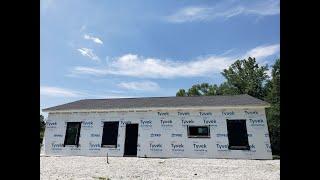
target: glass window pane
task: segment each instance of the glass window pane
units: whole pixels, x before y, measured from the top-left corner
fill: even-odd
[[[188,134],[189,132],[188,136],[191,137],[210,137],[209,126],[188,126]]]

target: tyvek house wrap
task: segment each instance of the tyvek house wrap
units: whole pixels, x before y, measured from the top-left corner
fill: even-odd
[[[71,155],[94,156],[123,156],[124,152],[125,132],[126,124],[131,123],[135,123],[139,124],[138,134],[137,157],[179,157],[202,158],[224,158],[247,159],[272,159],[272,155],[267,123],[264,108],[248,109],[228,109],[210,110],[175,110],[159,111],[149,110],[142,112],[130,111],[132,112],[90,112],[68,113],[49,113],[45,134],[44,150],[46,155],[57,155],[66,156]],[[245,119],[246,123],[250,150],[228,150],[228,144],[227,119]],[[119,121],[117,148],[107,148],[101,147],[101,143],[103,130],[103,122],[108,121]],[[66,126],[67,122],[82,122],[79,144],[79,147],[73,146],[63,146],[66,130]],[[188,138],[187,128],[190,125],[210,126],[210,138]]]

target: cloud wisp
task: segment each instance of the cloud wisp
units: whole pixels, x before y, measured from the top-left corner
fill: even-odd
[[[164,18],[165,20],[171,23],[199,22],[204,21],[210,21],[218,19],[223,19],[225,20],[235,16],[244,15],[268,16],[272,15],[276,15],[280,13],[280,0],[261,0],[259,1],[253,1],[255,2],[249,1],[250,2],[242,1],[224,1],[221,3],[214,6],[193,6],[185,7],[170,15]]]
[[[98,61],[99,63],[100,59],[96,54],[94,54],[92,49],[86,48],[80,48],[76,50],[82,54],[80,55],[82,55],[87,57],[94,61]]]
[[[80,90],[76,90],[68,89],[60,87],[52,86],[41,86],[40,89],[40,94],[41,96],[59,98],[105,98],[126,98],[135,97],[133,96],[129,96],[127,95],[125,91],[120,91],[100,92],[91,92]]]
[[[125,89],[129,90],[146,91],[154,91],[160,89],[159,85],[157,83],[150,81],[142,81],[140,82],[135,81],[131,82],[122,82],[118,84],[119,87]]]
[[[84,39],[93,41],[94,43],[102,45],[103,43],[103,41],[97,37],[91,36],[87,34],[86,33],[83,37]]]
[[[206,59],[201,59],[193,61],[186,62],[180,61],[176,61],[164,60],[153,58],[146,58],[133,54],[125,54],[109,63],[107,66],[108,67],[100,68],[79,66],[72,69],[72,74],[87,74],[100,76],[107,75],[117,75],[134,77],[149,78],[163,78],[186,77],[202,76],[211,71],[218,71],[226,67],[228,62],[232,60],[227,58],[221,57],[215,57],[213,56]]]
[[[245,58],[250,57],[248,56],[252,57],[255,57],[257,59],[264,59],[264,58],[277,53],[280,51],[280,46],[279,44],[275,44],[273,45],[269,45],[259,46],[251,50],[246,53]]]
[[[54,97],[81,97],[85,95],[85,94],[81,92],[68,89],[58,87],[46,86],[41,86],[40,89],[40,95]]]
[[[79,75],[83,74],[99,76],[105,76],[109,75],[124,76],[140,78],[167,79],[171,78],[188,77],[206,77],[211,76],[216,73],[219,73],[233,63],[237,59],[247,58],[248,56],[255,57],[258,63],[260,63],[267,57],[275,54],[279,52],[279,44],[272,45],[259,46],[250,50],[246,52],[242,55],[222,55],[218,56],[212,55],[203,57],[199,57],[193,60],[187,61],[176,61],[163,59],[153,58],[147,58],[133,54],[126,54],[117,58],[115,58],[103,67],[96,67],[78,66],[73,68],[71,72],[74,75]]]

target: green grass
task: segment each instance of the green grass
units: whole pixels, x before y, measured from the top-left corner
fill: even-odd
[[[280,159],[280,155],[273,155],[273,160]]]

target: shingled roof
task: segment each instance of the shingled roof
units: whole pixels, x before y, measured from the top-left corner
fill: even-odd
[[[44,109],[43,110],[44,112],[57,111],[80,110],[98,110],[121,109],[146,108],[152,108],[175,107],[200,107],[204,106],[221,107],[249,106],[259,106],[264,107],[269,106],[269,103],[253,97],[246,94],[242,95],[222,96],[199,96],[177,97],[155,97],[133,98],[104,99],[86,99],[73,102]]]

